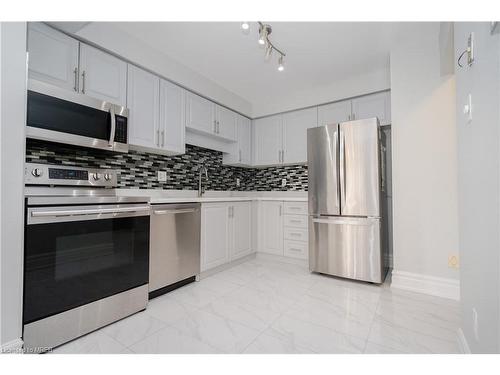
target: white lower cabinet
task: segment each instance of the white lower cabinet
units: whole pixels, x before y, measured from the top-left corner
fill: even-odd
[[[202,204],[201,211],[201,226],[202,230],[201,237],[201,271],[205,271],[223,264],[229,261],[229,205],[226,203],[213,203],[208,204]]]
[[[230,211],[230,234],[231,238],[229,250],[229,260],[232,261],[250,254],[252,251],[251,241],[252,219],[252,209],[251,202],[238,202],[230,205],[229,209]]]
[[[308,259],[308,227],[307,204],[306,202],[259,201],[258,214],[258,251],[264,253],[279,255],[301,259]]]
[[[216,267],[250,254],[253,250],[251,245],[252,223],[252,210],[251,202],[222,202],[220,203],[210,203],[202,204],[201,213],[201,271],[205,271]]]
[[[259,243],[259,251],[265,253],[279,255],[283,255],[283,202],[279,201],[264,201],[259,203],[259,212],[258,216],[259,220],[259,233],[258,237]]]

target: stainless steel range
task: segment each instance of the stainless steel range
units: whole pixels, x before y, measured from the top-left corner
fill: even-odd
[[[25,348],[35,351],[55,347],[146,308],[148,298],[150,207],[145,197],[117,197],[112,188],[116,186],[117,176],[115,171],[27,163],[25,173],[25,191],[26,205],[24,274],[23,337]]]

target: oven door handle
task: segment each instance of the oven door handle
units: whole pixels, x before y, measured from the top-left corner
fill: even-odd
[[[85,215],[108,214],[132,213],[139,212],[145,212],[150,210],[150,206],[141,206],[137,207],[110,208],[86,209],[62,210],[31,211],[31,217],[57,217],[64,216]]]
[[[108,146],[113,149],[115,136],[116,130],[116,119],[114,107],[115,106],[111,105],[109,110],[111,117],[111,129],[109,141]]]

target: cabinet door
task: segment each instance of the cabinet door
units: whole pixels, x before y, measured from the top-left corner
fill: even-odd
[[[223,107],[216,105],[216,112],[217,110],[216,116],[217,126],[216,131],[216,135],[230,141],[236,141],[237,131],[237,113]]]
[[[160,82],[160,129],[161,143],[164,150],[173,153],[185,153],[185,90],[178,86],[162,79]]]
[[[380,93],[369,95],[358,98],[352,100],[353,115],[356,120],[377,117],[381,125],[386,125],[391,123],[390,108],[390,92],[384,92]]]
[[[202,230],[201,237],[201,270],[204,271],[228,262],[229,258],[229,206],[226,204],[203,204],[201,211],[201,226]]]
[[[283,146],[284,154],[283,163],[307,163],[307,128],[317,127],[317,107],[287,113],[283,115]]]
[[[157,149],[161,148],[159,126],[159,88],[160,80],[157,76],[131,65],[128,67],[128,84],[127,105],[130,111],[129,116],[129,145]]]
[[[85,44],[81,44],[80,49],[80,91],[84,94],[119,105],[126,106],[127,92],[127,63],[111,55]]]
[[[231,210],[231,222],[232,226],[231,230],[232,238],[230,250],[230,260],[238,259],[251,253],[252,252],[251,245],[251,231],[252,227],[251,223],[252,219],[251,212],[251,202],[239,202],[232,205]]]
[[[30,23],[28,27],[29,78],[39,80],[72,91],[78,91],[77,85],[78,75],[78,60],[79,42],[57,31],[46,25],[39,23]]]
[[[245,165],[251,165],[251,120],[243,116],[239,115],[238,118],[238,139],[239,151],[238,155],[239,163]]]
[[[190,93],[187,94],[186,117],[186,127],[187,127],[200,132],[211,134],[215,134],[215,104],[197,95]]]
[[[351,101],[347,100],[343,101],[320,106],[318,108],[318,126],[322,126],[332,124],[348,121],[351,119]]]
[[[253,126],[254,135],[253,139],[254,155],[254,165],[260,166],[281,164],[282,138],[282,115],[277,115],[255,120]]]
[[[283,255],[283,202],[279,201],[275,202],[273,200],[268,202],[261,202],[261,205],[259,209],[259,216],[260,230],[259,239],[260,243],[259,250],[266,253],[279,255]]]

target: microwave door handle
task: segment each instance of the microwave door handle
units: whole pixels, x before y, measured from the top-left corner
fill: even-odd
[[[109,111],[110,112],[111,118],[111,129],[109,141],[108,146],[111,148],[113,148],[115,136],[116,128],[116,118],[115,114],[114,107],[112,104]]]

